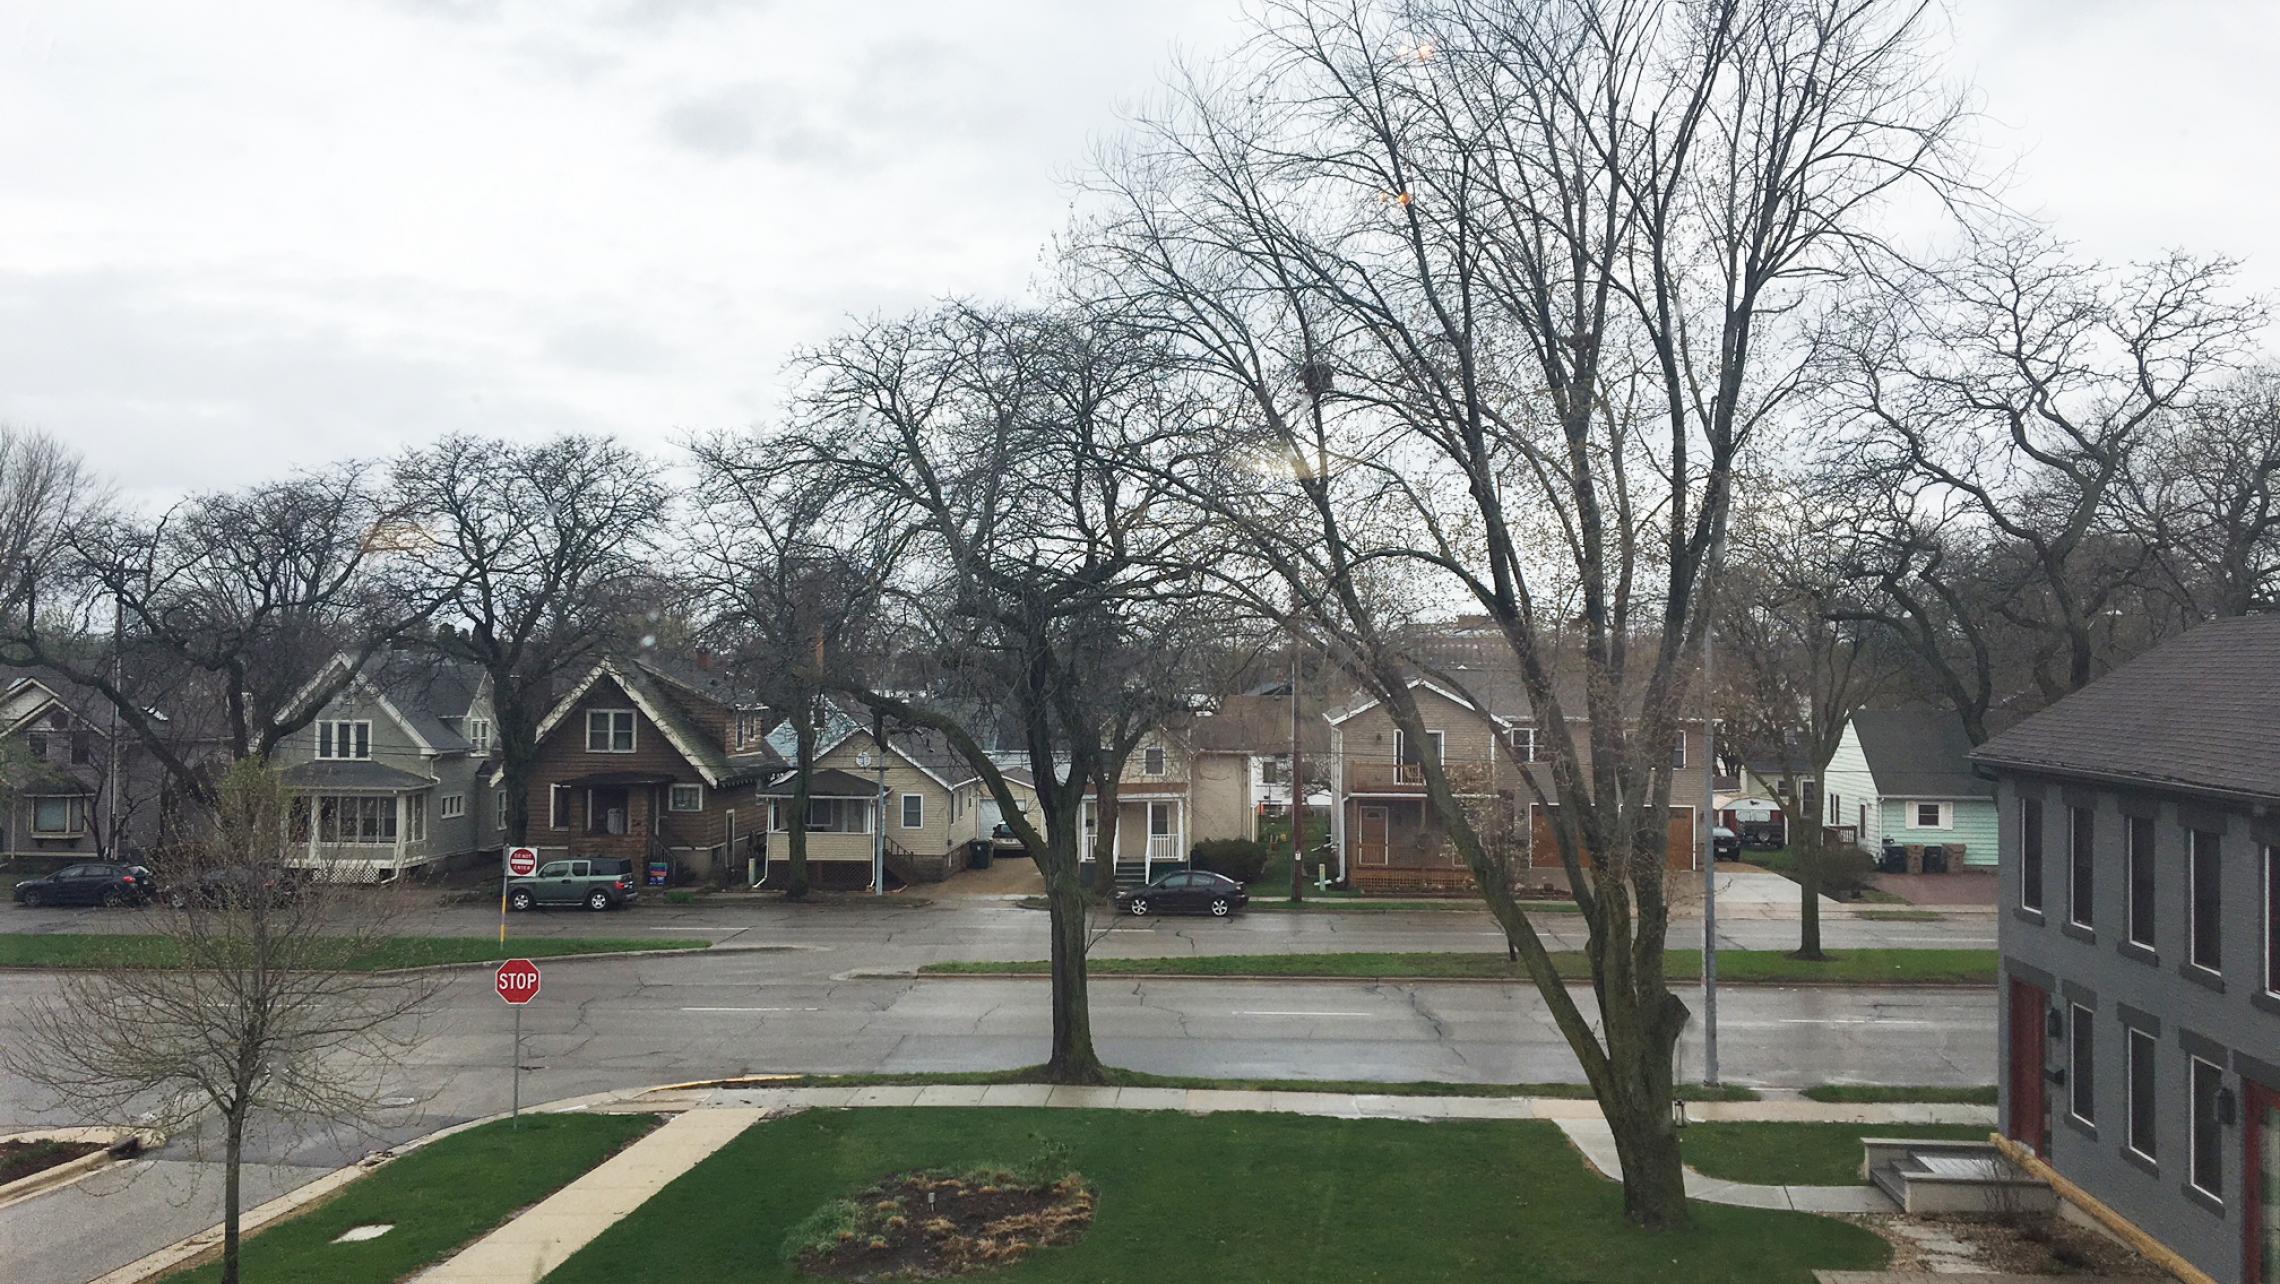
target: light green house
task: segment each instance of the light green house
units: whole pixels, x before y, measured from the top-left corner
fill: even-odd
[[[1992,868],[1997,864],[1997,810],[1993,783],[1975,774],[1968,760],[1972,745],[1960,719],[1952,713],[1917,709],[1861,712],[1850,721],[1826,774],[1822,798],[1823,822],[1873,853],[1887,840],[1900,845],[1940,845],[1949,849],[1951,863],[1960,845],[1963,865]]]

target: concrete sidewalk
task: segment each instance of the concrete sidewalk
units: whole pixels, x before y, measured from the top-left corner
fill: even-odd
[[[1685,1194],[1691,1199],[1734,1206],[1828,1213],[1891,1213],[1899,1210],[1882,1192],[1872,1186],[1789,1186],[1742,1183],[1707,1176],[1687,1167],[1684,1172]],[[1621,1165],[1610,1127],[1600,1119],[1561,1119],[1557,1124],[1600,1174],[1617,1181],[1621,1179]]]
[[[433,1284],[489,1284],[509,1280],[538,1280],[689,1169],[764,1117],[764,1111],[745,1109],[720,1109],[685,1112],[447,1261],[413,1278]]]

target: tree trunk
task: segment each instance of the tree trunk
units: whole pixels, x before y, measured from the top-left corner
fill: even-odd
[[[1818,905],[1820,898],[1823,848],[1817,818],[1814,823],[1799,827],[1798,868],[1801,893],[1800,945],[1792,957],[1808,961],[1826,961],[1828,956],[1823,952]]]
[[[507,697],[499,673],[492,674],[495,745],[500,755],[501,786],[506,795],[505,836],[509,846],[529,845],[531,818],[529,786],[533,763],[536,757],[535,727],[523,709],[521,699]]]
[[[1051,1083],[1102,1084],[1108,1079],[1094,1047],[1089,1019],[1086,965],[1086,915],[1088,896],[1076,869],[1075,835],[1048,834],[1052,848],[1045,873],[1052,943],[1051,960],[1052,1044],[1044,1075]]]
[[[789,818],[786,824],[788,868],[785,898],[791,900],[803,900],[810,890],[807,863],[807,828],[812,779],[815,767],[817,737],[815,723],[816,700],[812,696],[799,702],[795,718],[795,772]]]
[[[1684,1228],[1689,1215],[1684,1192],[1684,1174],[1676,1126],[1667,1103],[1672,1096],[1665,1069],[1660,1092],[1643,1083],[1639,1092],[1617,1086],[1612,1106],[1603,1096],[1602,1105],[1613,1135],[1623,1175],[1624,1208],[1627,1219],[1644,1229],[1664,1230]],[[1611,1045],[1611,1064],[1621,1066],[1621,1053]],[[1639,1077],[1655,1077],[1651,1070]]]
[[[241,1106],[226,1113],[223,1237],[221,1284],[238,1284],[240,1273],[241,1174],[245,1117],[245,1110]]]
[[[1118,784],[1115,775],[1110,775],[1098,788],[1095,809],[1095,830],[1092,851],[1094,870],[1092,893],[1104,902],[1111,900],[1115,892],[1114,846],[1120,824]],[[1122,773],[1120,764],[1116,776]]]

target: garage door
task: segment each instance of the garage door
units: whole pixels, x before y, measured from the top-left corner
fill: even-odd
[[[1687,870],[1698,868],[1698,842],[1694,822],[1694,809],[1688,806],[1675,806],[1669,809],[1666,864],[1670,869]],[[1531,826],[1530,865],[1536,868],[1559,868],[1561,864],[1556,838],[1552,829],[1552,816],[1557,809],[1531,804]],[[1591,863],[1591,854],[1587,852],[1585,858],[1587,864]]]

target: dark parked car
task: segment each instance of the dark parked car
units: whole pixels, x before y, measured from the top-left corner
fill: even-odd
[[[1116,897],[1117,909],[1135,916],[1177,911],[1206,912],[1222,918],[1247,905],[1247,892],[1243,885],[1229,878],[1214,873],[1184,870],[1167,874],[1144,886],[1120,891]]]
[[[569,858],[546,862],[530,877],[509,879],[507,886],[508,904],[517,911],[548,905],[582,905],[598,913],[633,903],[639,894],[631,860],[619,858]]]
[[[1722,826],[1716,826],[1712,832],[1714,858],[1718,860],[1739,860],[1742,852],[1742,843],[1740,837],[1732,830]]]
[[[156,893],[156,883],[149,869],[139,865],[111,862],[86,862],[67,866],[51,874],[19,882],[14,889],[14,901],[27,907],[71,904],[117,906],[143,903]]]
[[[245,904],[264,894],[274,900],[288,900],[301,891],[299,879],[291,872],[279,866],[240,866],[207,870],[187,881],[169,888],[164,899],[178,909],[194,904],[217,906],[234,903]]]

